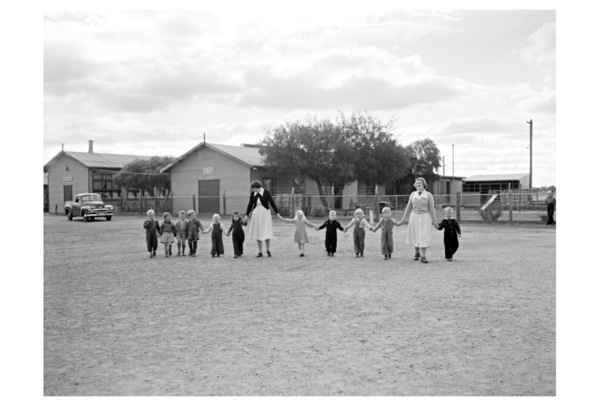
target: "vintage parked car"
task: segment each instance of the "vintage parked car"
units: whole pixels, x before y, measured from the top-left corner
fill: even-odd
[[[76,195],[74,201],[69,201],[65,203],[65,214],[70,221],[75,217],[83,217],[87,221],[93,220],[97,217],[104,217],[107,221],[111,220],[113,213],[113,206],[104,204],[99,194],[95,193],[81,193]]]

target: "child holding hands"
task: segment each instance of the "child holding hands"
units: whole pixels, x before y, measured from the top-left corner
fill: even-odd
[[[444,208],[444,219],[437,227],[438,230],[444,230],[444,239],[445,257],[447,261],[453,261],[453,257],[459,246],[458,238],[461,237],[461,230],[457,221],[455,220],[454,209],[448,206]]]
[[[212,220],[210,227],[202,233],[211,233],[211,240],[212,244],[211,249],[211,257],[219,257],[224,254],[223,235],[223,230],[220,222],[221,218],[219,214],[214,214]]]
[[[283,217],[278,213],[277,215],[280,220],[290,223],[294,223],[296,228],[294,237],[294,241],[298,244],[298,246],[300,253],[300,257],[305,257],[304,250],[305,244],[309,242],[308,237],[306,230],[306,226],[316,228],[314,224],[308,221],[304,214],[302,210],[297,210],[295,217],[291,219],[287,219]]]
[[[382,228],[381,235],[381,250],[385,260],[390,259],[393,251],[393,227],[401,225],[399,221],[394,220],[391,216],[392,213],[390,207],[384,207],[381,212],[382,216],[378,223],[373,227],[370,228],[371,231],[376,232],[380,228]]]
[[[332,257],[335,254],[337,245],[337,230],[343,231],[344,229],[336,219],[336,210],[330,210],[328,219],[317,229],[321,230],[326,227],[325,243],[325,247],[327,252],[327,255]]]
[[[345,227],[344,233],[346,233],[350,228],[354,227],[353,237],[354,243],[354,249],[356,258],[364,256],[365,232],[366,228],[370,228],[371,226],[365,218],[363,210],[359,208],[354,211],[354,216],[352,219]]]
[[[226,235],[228,236],[233,233],[232,239],[234,251],[234,258],[240,258],[243,254],[243,245],[245,237],[243,226],[247,224],[239,214],[240,213],[234,211],[231,225]]]

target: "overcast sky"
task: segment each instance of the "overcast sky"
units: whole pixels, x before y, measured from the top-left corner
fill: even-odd
[[[525,120],[534,118],[534,186],[555,184],[555,12],[534,11],[414,12],[386,10],[363,14],[333,10],[316,13],[232,13],[223,11],[86,13],[50,13],[45,16],[44,80],[45,102],[44,160],[50,160],[64,142],[66,150],[86,151],[88,139],[94,139],[96,152],[105,152],[179,156],[198,143],[206,131],[208,142],[236,145],[261,140],[270,129],[288,120],[367,112],[385,121],[393,120],[397,140],[404,145],[427,136],[433,139],[446,157],[446,174],[451,174],[451,143],[455,144],[455,175],[462,176],[481,174],[528,172],[528,128]]]

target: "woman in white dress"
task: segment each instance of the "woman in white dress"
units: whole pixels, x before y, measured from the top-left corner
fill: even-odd
[[[400,223],[405,223],[409,212],[408,229],[406,242],[414,246],[415,250],[414,260],[419,260],[423,263],[428,263],[426,256],[426,250],[430,244],[432,229],[436,224],[436,220],[435,205],[433,195],[425,189],[427,185],[425,178],[419,177],[415,179],[414,186],[417,190],[412,192]]]
[[[262,248],[263,241],[265,243],[267,256],[271,258],[270,245],[270,241],[273,237],[271,209],[276,214],[278,214],[278,209],[269,191],[265,190],[259,181],[254,181],[251,186],[252,191],[250,195],[249,201],[246,212],[246,221],[249,216],[248,235],[248,239],[256,239],[258,247],[258,258],[263,257]]]

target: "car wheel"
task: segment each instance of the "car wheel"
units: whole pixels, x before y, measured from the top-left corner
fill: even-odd
[[[111,221],[112,216],[106,216],[106,221]]]
[[[68,220],[71,221],[73,220],[73,216],[72,211],[68,210],[67,213]]]

